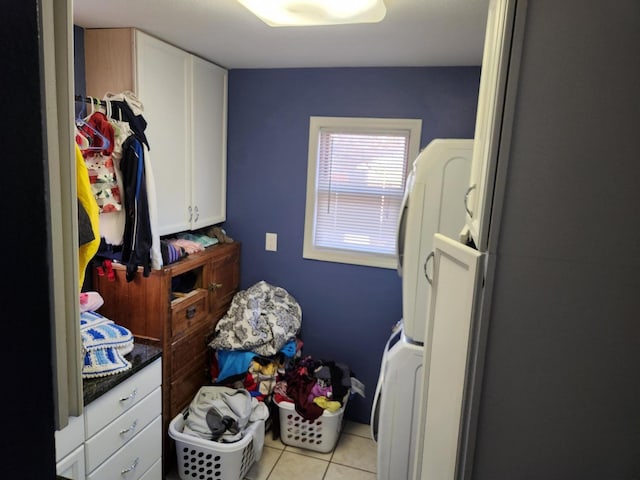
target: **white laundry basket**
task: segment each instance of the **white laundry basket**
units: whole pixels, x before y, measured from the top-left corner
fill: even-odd
[[[169,435],[176,443],[177,466],[179,475],[181,480],[242,480],[255,461],[260,459],[264,442],[264,421],[260,420],[250,424],[243,438],[237,442],[227,443],[216,442],[183,433],[184,425],[184,419],[183,414],[179,414],[169,424]]]
[[[279,408],[280,426],[280,439],[284,444],[325,453],[332,451],[336,444],[341,430],[343,417],[348,397],[348,393],[341,408],[333,413],[325,410],[321,416],[314,420],[307,420],[296,412],[294,403],[288,402],[281,402],[277,403]]]

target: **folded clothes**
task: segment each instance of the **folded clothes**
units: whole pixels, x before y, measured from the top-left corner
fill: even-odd
[[[130,362],[124,358],[117,348],[109,347],[85,351],[82,372],[82,378],[94,378],[107,376],[123,372],[129,370],[132,366]]]
[[[205,248],[219,243],[218,238],[213,238],[203,234],[195,234],[186,232],[188,233],[181,233],[177,235],[178,239],[186,240],[194,242],[201,244]]]
[[[113,347],[118,349],[122,355],[125,355],[133,349],[133,335],[128,329],[117,324],[98,313],[97,312],[81,312],[80,318],[81,326],[81,336],[83,347],[88,350],[100,348]]]
[[[168,241],[177,248],[182,248],[187,254],[191,254],[199,252],[204,251],[205,247],[201,243],[181,238],[175,239],[169,239]]]
[[[104,301],[100,294],[94,291],[80,293],[80,312],[94,311],[99,309],[103,305]]]
[[[161,240],[160,243],[161,254],[164,264],[168,265],[176,262],[187,256],[187,253],[182,246],[172,244],[172,243],[166,240]]]
[[[133,334],[126,328],[116,324],[111,320],[96,312],[87,311],[80,314],[80,328],[84,359],[82,371],[83,378],[91,378],[107,376],[126,371],[131,368],[131,363],[123,357],[134,349]]]

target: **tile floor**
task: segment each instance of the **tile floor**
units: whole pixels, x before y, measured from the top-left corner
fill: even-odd
[[[247,473],[246,480],[295,480],[299,479],[310,480],[376,480],[376,445],[370,437],[369,425],[361,424],[349,421],[345,421],[336,446],[332,452],[322,453],[285,445],[279,440],[273,440],[271,433],[267,431],[262,457]],[[164,479],[169,480],[180,480],[177,472],[171,472]]]

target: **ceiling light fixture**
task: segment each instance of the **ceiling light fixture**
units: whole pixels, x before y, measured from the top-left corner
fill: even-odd
[[[362,23],[372,23],[379,22],[386,16],[386,8],[382,0],[238,0],[241,4],[257,16],[268,25],[273,27],[290,26],[328,25]]]

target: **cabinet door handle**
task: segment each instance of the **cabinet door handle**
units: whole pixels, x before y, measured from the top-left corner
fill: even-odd
[[[193,217],[192,207],[190,205],[188,208],[188,222],[191,222]]]
[[[121,476],[123,476],[132,471],[136,468],[139,462],[139,457],[137,457],[133,463],[133,464],[126,468],[122,470],[121,471]]]
[[[427,271],[427,267],[429,260],[434,258],[434,251],[430,252],[426,259],[423,267],[424,271],[424,274],[429,284],[432,285],[432,280],[429,276]]]
[[[222,287],[224,285],[221,283],[213,283],[213,282],[209,284],[209,291],[213,291]]]
[[[122,435],[124,435],[134,430],[137,426],[137,420],[135,420],[129,427],[124,429],[120,430],[119,434]]]
[[[197,206],[196,205],[194,210],[195,212],[195,217],[194,222],[198,222],[199,216],[199,210]]]
[[[193,318],[195,316],[197,308],[194,306],[190,307],[186,310],[186,318],[189,319]]]
[[[467,188],[464,198],[464,206],[466,211],[469,216],[469,217],[473,218],[473,213],[468,207],[468,199],[470,192],[476,188],[476,183],[472,185]]]
[[[137,388],[133,390],[128,396],[120,398],[120,402],[125,402],[131,400],[133,400],[137,394]]]

